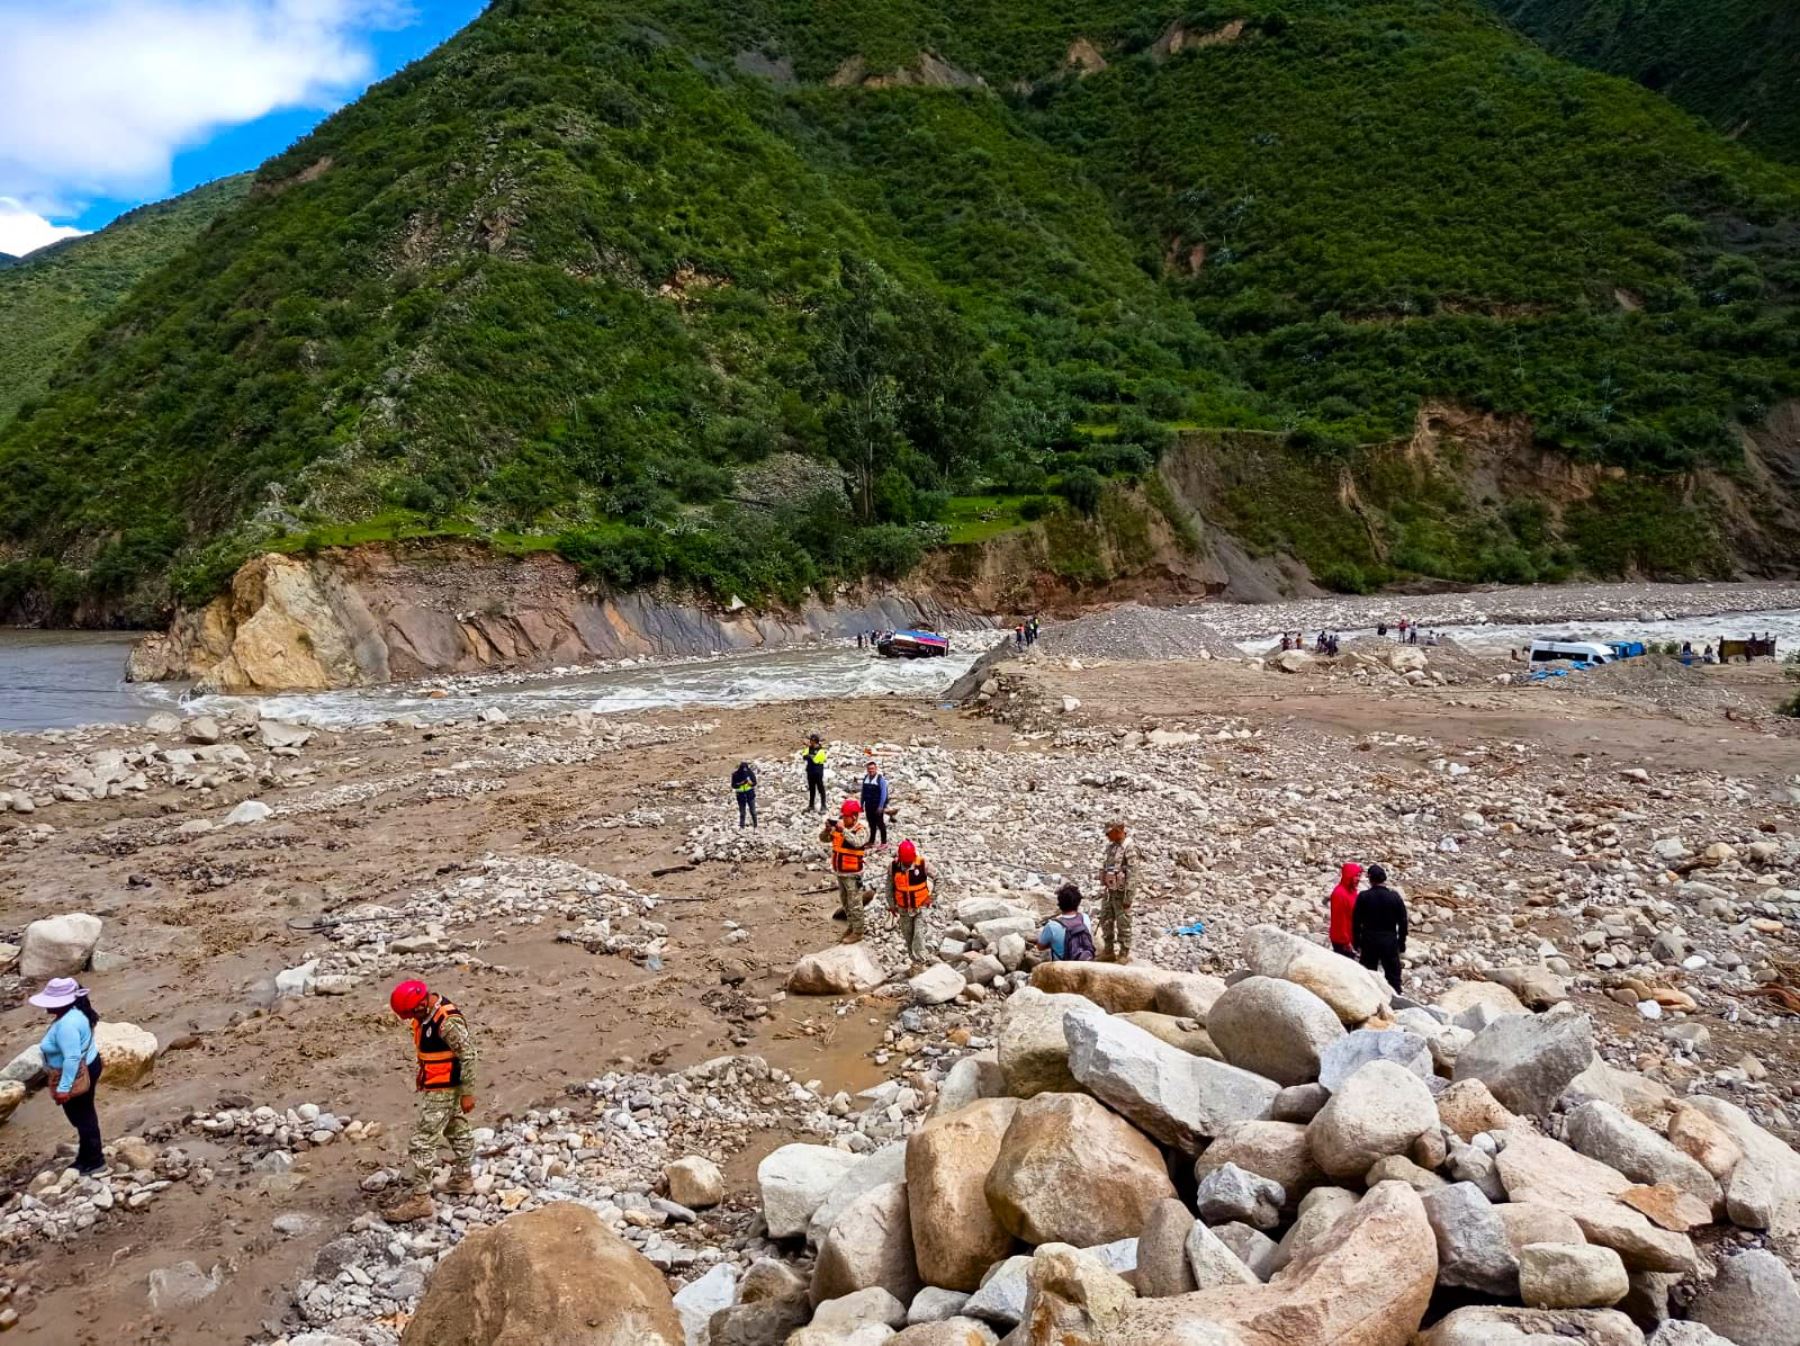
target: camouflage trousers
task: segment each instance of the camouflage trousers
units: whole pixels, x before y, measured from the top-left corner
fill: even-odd
[[[915,963],[929,962],[928,937],[928,914],[923,911],[896,910],[895,914],[900,935],[910,960]]]
[[[1101,956],[1128,956],[1132,953],[1133,937],[1132,893],[1128,890],[1115,890],[1104,892],[1099,915],[1099,925],[1102,945]]]
[[[402,1180],[411,1192],[419,1193],[428,1192],[440,1149],[447,1144],[451,1153],[454,1170],[467,1171],[471,1166],[474,1144],[471,1126],[460,1105],[462,1096],[461,1088],[427,1090],[421,1097],[418,1118],[408,1144],[408,1160]]]
[[[848,933],[860,936],[865,933],[863,890],[860,874],[841,874],[836,874],[841,905],[845,918]]]

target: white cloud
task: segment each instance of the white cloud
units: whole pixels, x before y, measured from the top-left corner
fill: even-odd
[[[409,11],[401,0],[0,0],[0,191],[42,215],[64,214],[90,196],[154,196],[167,188],[172,155],[226,126],[247,122],[285,107],[329,108],[362,87],[376,73],[366,37],[372,29],[403,21]]]
[[[0,196],[0,253],[20,256],[64,238],[79,236],[84,231],[68,226],[54,225],[37,213],[27,210],[19,201]]]

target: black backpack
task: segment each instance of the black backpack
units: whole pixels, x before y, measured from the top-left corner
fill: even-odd
[[[1066,932],[1062,961],[1093,961],[1096,957],[1094,941],[1089,924],[1081,913],[1072,913],[1068,915],[1059,915],[1056,919]]]

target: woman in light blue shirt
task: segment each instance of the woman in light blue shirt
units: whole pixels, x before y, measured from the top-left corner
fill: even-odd
[[[96,1106],[96,1094],[103,1067],[94,1031],[99,1016],[89,1002],[88,991],[71,978],[55,978],[28,1002],[47,1011],[52,1022],[40,1045],[51,1084],[53,1100],[60,1104],[80,1140],[74,1167],[85,1176],[103,1171],[105,1164]]]

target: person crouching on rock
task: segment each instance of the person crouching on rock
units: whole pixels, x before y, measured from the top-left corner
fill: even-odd
[[[1357,902],[1359,882],[1363,870],[1359,863],[1349,862],[1342,865],[1339,882],[1329,895],[1329,939],[1334,952],[1346,957],[1356,958],[1353,934],[1353,913]]]
[[[1099,878],[1103,894],[1100,921],[1103,948],[1100,957],[1102,961],[1130,962],[1133,942],[1133,924],[1132,909],[1138,858],[1135,844],[1128,840],[1126,824],[1116,819],[1109,826],[1106,833],[1108,844],[1104,854]]]
[[[897,849],[896,858],[889,867],[887,882],[887,898],[897,919],[902,940],[911,963],[908,975],[917,975],[931,959],[928,948],[927,911],[932,902],[932,889],[935,876],[911,839],[903,839]]]
[[[53,978],[29,1003],[48,1012],[52,1024],[39,1045],[50,1078],[52,1097],[77,1133],[79,1143],[74,1166],[83,1177],[103,1173],[105,1164],[96,1104],[96,1093],[103,1069],[94,1029],[100,1018],[89,1002],[89,992],[72,978]]]
[[[422,1095],[417,1122],[409,1143],[404,1194],[380,1212],[389,1223],[407,1223],[436,1215],[429,1188],[441,1145],[448,1145],[453,1163],[446,1191],[457,1196],[474,1192],[472,1168],[474,1140],[467,1116],[473,1109],[477,1052],[464,1016],[452,1002],[430,991],[424,982],[410,979],[394,986],[389,1003],[396,1016],[411,1022],[417,1065],[415,1088]]]
[[[1352,941],[1359,953],[1362,964],[1369,969],[1380,968],[1394,991],[1401,991],[1401,957],[1405,952],[1408,933],[1408,916],[1404,901],[1398,892],[1386,886],[1387,873],[1379,864],[1368,867],[1370,886],[1357,897],[1352,918]]]
[[[1057,891],[1058,915],[1045,924],[1035,942],[1038,948],[1047,951],[1051,959],[1057,961],[1091,961],[1095,959],[1095,945],[1092,925],[1086,915],[1079,910],[1082,897],[1079,889],[1073,882],[1064,885]]]
[[[826,822],[819,839],[831,846],[831,867],[837,881],[842,912],[847,927],[841,943],[859,943],[864,937],[864,898],[862,888],[864,853],[868,845],[868,832],[861,819],[861,804],[856,800],[847,800],[842,803],[839,818]]]

